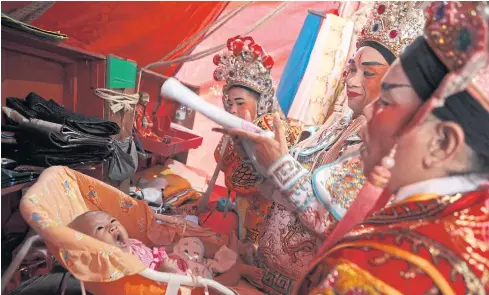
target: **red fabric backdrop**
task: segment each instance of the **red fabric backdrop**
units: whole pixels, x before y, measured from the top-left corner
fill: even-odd
[[[81,48],[103,54],[113,54],[125,58],[134,60],[141,66],[157,61],[217,18],[229,2],[222,2],[161,1],[156,2],[134,1],[124,2],[120,1],[110,2],[105,1],[95,2],[84,2],[58,1],[36,20],[31,24],[47,30],[59,31],[70,36],[66,43]],[[7,13],[27,5],[32,2],[5,2],[1,3],[2,11]],[[175,65],[163,72],[168,76],[173,74],[178,65]],[[195,43],[181,49],[184,51],[193,47]],[[182,53],[177,51],[176,55]]]

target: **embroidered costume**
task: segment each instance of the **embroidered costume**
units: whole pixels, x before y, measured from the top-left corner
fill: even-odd
[[[257,102],[257,118],[253,123],[265,130],[273,130],[273,112],[279,111],[278,103],[275,96],[275,92],[270,71],[274,64],[272,58],[264,53],[263,48],[250,37],[236,37],[228,40],[227,44],[229,51],[216,55],[213,60],[217,67],[214,73],[215,80],[219,81],[223,80],[227,82],[223,89],[223,104],[226,110],[230,113],[230,101],[228,95],[229,89],[234,86],[241,86],[257,92],[260,96]],[[258,186],[264,181],[264,177],[256,172],[250,161],[246,159],[239,153],[235,149],[234,143],[223,138],[216,148],[215,155],[216,162],[222,161],[222,169],[224,173],[226,186],[237,193],[237,210],[240,217],[240,238],[257,245],[263,223],[272,203],[260,196]],[[285,120],[287,141],[290,147],[296,143],[301,128],[290,126]]]
[[[276,161],[268,170],[267,181],[259,187],[262,196],[269,198],[275,202],[266,220],[264,233],[259,242],[257,253],[257,262],[265,272],[263,280],[266,292],[270,294],[290,294],[293,290],[297,280],[302,276],[317,253],[317,245],[321,244],[344,214],[364,183],[363,164],[359,158],[360,139],[357,133],[366,121],[363,116],[353,119],[350,113],[344,114],[339,112],[332,115],[322,127],[305,130],[312,134],[308,138],[294,147],[288,155]],[[419,6],[409,2],[388,2],[375,4],[372,18],[383,25],[371,33],[375,29],[366,25],[357,47],[370,46],[382,53],[386,60],[390,60],[389,55],[398,56],[402,49],[397,43],[404,43],[406,39],[413,40],[422,29],[424,22],[423,14]],[[394,28],[403,29],[409,24],[409,30],[402,34],[404,39],[394,37],[390,41],[389,32]]]
[[[489,189],[478,189],[478,185],[487,180],[473,177],[451,177],[415,184],[400,190],[393,204],[370,217],[314,263],[296,294],[387,294],[486,294],[489,289],[489,240],[487,234],[489,219]]]

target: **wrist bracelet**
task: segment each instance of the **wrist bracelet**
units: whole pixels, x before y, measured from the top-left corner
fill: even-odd
[[[274,183],[280,191],[287,191],[291,189],[295,184],[299,180],[309,172],[301,166],[290,154],[286,154],[273,163],[269,168],[267,173],[268,177],[272,179]]]

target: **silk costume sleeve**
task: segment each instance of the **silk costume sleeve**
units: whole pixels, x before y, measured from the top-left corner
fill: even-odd
[[[328,234],[331,229],[336,222],[334,218],[326,208],[315,195],[312,182],[312,174],[290,155],[286,155],[275,162],[268,170],[269,181],[274,184],[275,190],[271,195],[273,200],[282,204],[289,208],[292,207],[297,213],[299,218],[305,227],[314,233],[322,237]],[[271,194],[263,194],[269,196]]]
[[[290,155],[286,155],[275,162],[268,170],[268,181],[274,184],[275,191],[261,194],[269,196],[276,202],[282,204],[287,203],[289,208],[297,213],[304,226],[321,237],[328,235],[336,224],[345,214],[351,202],[356,196],[364,182],[363,165],[359,158],[358,146],[353,146],[346,154],[333,163],[321,166],[312,173],[307,170]]]

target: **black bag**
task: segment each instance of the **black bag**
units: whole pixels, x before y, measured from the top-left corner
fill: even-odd
[[[122,181],[127,179],[133,176],[137,169],[138,165],[138,157],[136,147],[132,137],[129,137],[121,141],[115,141],[113,147],[114,145],[114,151],[111,159],[109,163],[108,174],[108,178],[113,181]]]

